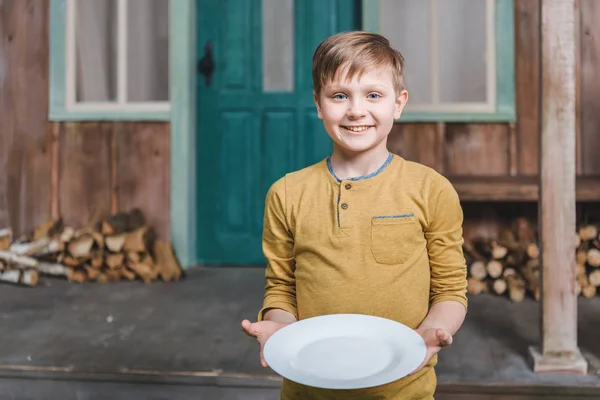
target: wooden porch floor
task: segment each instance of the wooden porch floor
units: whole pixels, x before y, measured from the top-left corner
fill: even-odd
[[[255,268],[194,268],[185,280],[176,284],[124,282],[113,284],[71,284],[64,281],[48,280],[34,289],[2,285],[0,292],[0,398],[32,398],[35,390],[54,392],[64,398],[70,398],[68,393],[113,393],[108,398],[156,398],[183,399],[194,393],[194,399],[277,399],[280,380],[274,373],[259,366],[257,343],[242,333],[238,323],[244,318],[254,319],[262,301],[263,270]],[[491,295],[471,296],[468,317],[453,346],[443,350],[438,367],[438,399],[470,400],[475,399],[557,399],[600,398],[600,377],[594,367],[587,376],[535,375],[526,360],[528,346],[538,344],[539,304],[529,300],[519,304]],[[579,341],[584,353],[590,357],[593,368],[600,357],[600,342],[597,338],[600,327],[600,298],[579,300]]]

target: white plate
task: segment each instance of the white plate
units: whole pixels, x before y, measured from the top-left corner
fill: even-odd
[[[384,318],[358,314],[335,314],[305,319],[289,325],[281,329],[271,336],[264,346],[264,358],[268,365],[278,374],[292,381],[314,387],[333,389],[353,389],[377,386],[400,379],[415,370],[424,360],[426,353],[426,346],[421,336],[412,329],[400,323]]]

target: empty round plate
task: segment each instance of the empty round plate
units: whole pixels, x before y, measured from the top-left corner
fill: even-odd
[[[400,379],[415,370],[424,360],[426,353],[426,346],[421,336],[417,332],[403,324],[384,318],[359,314],[335,314],[305,319],[286,326],[273,334],[265,344],[264,357],[269,366],[278,374],[292,381],[309,386],[332,389],[353,389],[377,386]]]

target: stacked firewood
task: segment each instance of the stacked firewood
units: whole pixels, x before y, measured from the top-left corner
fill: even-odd
[[[74,282],[96,282],[103,283],[124,280],[141,280],[146,283],[160,279],[164,281],[176,281],[180,279],[183,272],[170,244],[157,239],[152,228],[147,225],[144,217],[140,210],[136,209],[130,212],[122,212],[103,219],[94,218],[86,227],[77,230],[72,227],[64,226],[62,219],[52,220],[43,223],[32,232],[15,239],[11,228],[0,229],[0,282],[7,282],[28,286],[36,286],[40,276],[59,277]]]
[[[465,240],[463,247],[468,268],[468,292],[474,295],[485,292],[508,296],[513,302],[520,302],[528,295],[539,302],[541,292],[540,269],[540,251],[538,245],[536,230],[526,218],[517,218],[510,226],[502,230],[496,240]],[[578,294],[587,297],[594,297],[600,284],[600,243],[597,226],[592,225],[584,225],[573,236],[573,244],[576,249],[576,279],[575,286]]]

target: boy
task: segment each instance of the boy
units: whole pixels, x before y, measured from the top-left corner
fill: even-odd
[[[256,324],[244,319],[242,326],[246,333],[257,338],[261,348],[261,364],[267,367],[262,355],[263,344],[274,332],[295,321],[315,316],[342,313],[369,314],[398,321],[416,330],[424,339],[427,346],[426,359],[418,369],[403,379],[381,386],[357,390],[328,390],[304,386],[284,379],[281,398],[287,400],[326,399],[433,399],[436,383],[434,368],[441,347],[451,344],[453,336],[462,324],[466,314],[466,266],[462,251],[462,212],[457,194],[447,179],[433,170],[390,153],[387,149],[387,137],[406,104],[408,95],[403,85],[403,58],[383,36],[365,32],[347,32],[332,36],[321,43],[313,56],[314,97],[319,116],[334,145],[331,156],[316,164],[289,174],[274,183],[267,194],[264,220],[263,249],[267,262],[264,307],[260,310]]]

